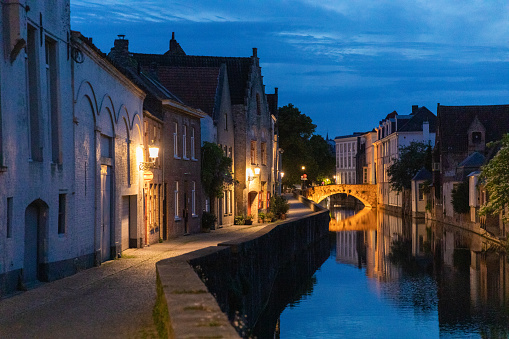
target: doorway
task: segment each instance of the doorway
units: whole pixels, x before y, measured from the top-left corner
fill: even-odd
[[[111,184],[111,167],[106,165],[101,165],[101,258],[102,262],[104,262],[111,259],[111,207],[112,203]]]
[[[47,232],[48,212],[48,205],[41,200],[36,200],[27,207],[25,213],[25,245],[24,254],[23,277],[23,283],[27,284],[47,280],[47,272],[43,272],[42,267],[43,259],[47,251],[47,240],[46,236]]]

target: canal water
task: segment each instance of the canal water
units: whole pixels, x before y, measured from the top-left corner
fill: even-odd
[[[505,338],[509,337],[509,264],[501,246],[478,235],[450,226],[413,219],[406,220],[378,211],[356,210],[340,208],[331,208],[331,222],[330,253],[313,275],[303,279],[302,288],[298,288],[273,323],[270,338]],[[269,337],[266,332],[257,337]]]

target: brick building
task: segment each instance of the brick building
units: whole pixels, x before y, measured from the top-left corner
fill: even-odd
[[[267,208],[270,197],[274,192],[277,179],[275,157],[280,154],[274,143],[276,117],[268,106],[277,107],[277,95],[270,97],[270,103],[266,94],[256,49],[253,47],[253,55],[249,57],[229,57],[195,56],[187,55],[173,35],[169,45],[169,50],[163,54],[153,54],[129,53],[143,70],[152,72],[168,87],[179,91],[179,84],[172,83],[172,78],[170,74],[184,73],[184,71],[194,72],[198,68],[207,68],[206,72],[216,72],[221,81],[221,69],[225,66],[225,76],[223,84],[227,80],[231,104],[233,127],[233,139],[230,127],[221,136],[220,131],[229,118],[221,122],[222,113],[216,116],[220,109],[202,107],[212,113],[213,119],[217,127],[217,143],[226,148],[229,155],[233,140],[232,157],[234,154],[234,175],[239,184],[235,186],[233,200],[235,204],[232,213],[237,214],[252,215],[257,218],[258,210],[263,210]],[[225,101],[215,99],[215,106]],[[223,202],[223,208],[229,206],[231,202]],[[216,83],[216,91],[222,88]],[[259,174],[255,174],[255,169],[260,169]],[[202,73],[203,79],[207,79],[206,75]],[[227,209],[229,219],[231,211]],[[190,97],[191,101],[198,100]],[[226,104],[225,109],[229,109]]]
[[[142,69],[129,51],[129,41],[121,37],[115,40],[114,46],[107,57],[133,81],[142,88],[147,94],[143,104],[144,115],[146,119],[143,133],[145,140],[145,144],[158,143],[161,147],[161,152],[153,169],[154,179],[146,183],[144,188],[145,196],[144,207],[146,240],[148,243],[180,235],[199,232],[201,227],[202,198],[201,189],[201,154],[200,150],[201,140],[201,119],[206,118],[207,114],[184,103],[181,99],[162,84],[154,69]]]

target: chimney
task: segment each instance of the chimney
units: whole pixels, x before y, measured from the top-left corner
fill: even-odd
[[[417,106],[419,105],[412,105],[412,114],[418,113],[417,112],[419,107]]]
[[[175,55],[186,55],[186,54],[178,43],[175,38],[175,32],[172,32],[172,37],[169,43],[169,51],[166,53],[164,54]]]
[[[253,57],[257,57],[257,48],[253,48]]]
[[[108,55],[108,58],[119,65],[125,66],[129,64],[129,49],[128,51],[129,40],[125,39],[125,35],[121,34],[117,38],[114,42],[114,46]]]

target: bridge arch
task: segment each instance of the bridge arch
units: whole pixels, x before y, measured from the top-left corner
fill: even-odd
[[[305,197],[318,203],[329,196],[336,194],[345,194],[353,196],[359,200],[368,208],[376,208],[377,204],[377,186],[370,184],[340,184],[336,185],[317,186],[306,189],[304,192]]]

